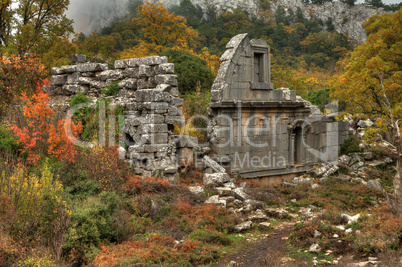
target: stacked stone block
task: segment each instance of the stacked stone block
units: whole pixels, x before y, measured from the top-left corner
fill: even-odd
[[[184,118],[180,107],[184,102],[179,96],[177,77],[174,73],[174,64],[167,62],[167,57],[154,56],[142,58],[125,59],[115,61],[115,70],[109,70],[107,64],[99,63],[86,63],[85,55],[75,55],[72,60],[72,65],[52,69],[51,86],[45,86],[43,90],[53,96],[71,96],[79,93],[96,98],[101,96],[103,89],[118,80],[119,93],[115,96],[110,97],[113,105],[124,106],[125,124],[122,130],[129,147],[127,153],[122,153],[132,164],[139,174],[148,175],[160,174],[169,177],[174,177],[178,169],[177,156],[184,153],[177,151],[177,147],[181,150],[190,146],[182,146],[183,142],[173,132],[175,125],[184,123]]]

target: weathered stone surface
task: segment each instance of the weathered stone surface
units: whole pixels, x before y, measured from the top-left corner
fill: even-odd
[[[235,198],[240,200],[243,201],[248,200],[246,199],[251,199],[251,197],[245,192],[243,188],[237,188],[233,190],[232,189],[232,193]]]
[[[77,71],[77,67],[75,65],[71,65],[69,66],[64,66],[60,67],[60,71],[63,73],[73,73]]]
[[[321,248],[318,244],[314,244],[310,246],[309,251],[310,253],[314,253],[319,254],[317,253],[321,252],[322,249]]]
[[[348,155],[344,155],[340,157],[338,161],[340,162],[338,163],[345,165],[349,165],[351,160],[351,157],[347,156]]]
[[[167,84],[173,86],[178,86],[177,79],[177,75],[171,74],[166,74],[162,75],[159,75],[155,76],[156,83],[159,85],[160,84]]]
[[[140,65],[139,68],[139,72],[138,70],[139,77],[150,77],[155,75],[155,72],[151,66],[147,65]]]
[[[55,86],[43,86],[42,90],[46,93],[47,93],[51,96],[55,95],[57,91],[57,87]]]
[[[203,161],[204,164],[212,169],[217,173],[226,173],[225,167],[224,169],[220,164],[219,164],[215,161],[209,157],[208,156],[204,156]]]
[[[204,186],[223,186],[223,184],[231,180],[228,174],[224,173],[216,173],[214,174],[204,174],[204,177],[203,182]]]
[[[61,70],[61,69],[56,67],[52,67],[51,70],[52,75],[59,75],[64,74],[66,73]]]
[[[361,214],[354,215],[356,216],[352,216],[345,214],[341,214],[342,219],[348,224],[354,222],[355,222],[359,219],[360,215]]]
[[[271,227],[271,223],[266,222],[263,222],[259,223],[258,227],[260,230],[264,230],[265,231],[270,229]]]
[[[288,211],[287,211],[283,209],[278,209],[269,208],[265,209],[265,211],[268,216],[276,218],[283,219],[287,218],[289,215]]]
[[[245,231],[251,229],[252,226],[252,222],[250,221],[245,221],[247,222],[242,222],[244,223],[239,224],[234,227],[235,231],[240,232]]]
[[[379,180],[378,179],[376,180],[371,180],[367,182],[367,186],[381,193],[385,192],[384,191],[384,189],[381,184]]]
[[[367,128],[373,126],[374,123],[369,119],[365,120],[361,120],[358,122],[358,126],[362,128]]]
[[[217,193],[218,193],[220,197],[231,196],[231,191],[233,191],[229,188],[223,187],[219,187],[215,188],[215,189]]]
[[[67,95],[71,95],[76,94],[81,91],[81,86],[79,85],[65,85],[63,86],[62,87],[63,93]]]
[[[255,209],[263,209],[265,205],[266,204],[262,201],[259,201],[251,199],[246,199],[244,202],[245,205],[249,205],[248,204],[252,206],[254,210]]]
[[[151,89],[147,90],[143,89],[141,90],[137,90],[135,96],[136,94],[137,101],[144,102],[170,102],[170,95],[169,93],[154,89]]]
[[[123,77],[123,72],[120,70],[104,70],[106,71],[99,72],[96,74],[96,78],[102,81],[105,81],[109,79],[116,80],[122,79]]]
[[[203,192],[204,194],[204,188],[201,186],[191,186],[187,189],[190,189],[188,190],[194,194],[199,195],[201,195]]]
[[[214,195],[216,196],[211,196],[207,201],[206,199],[205,204],[209,204],[222,205],[224,207],[226,207],[226,200],[224,200],[220,199],[218,195]]]
[[[174,64],[172,63],[163,63],[165,64],[161,64],[155,67],[155,72],[157,75],[164,74],[174,74]]]
[[[55,75],[51,77],[50,81],[51,85],[56,86],[61,85],[65,85],[67,82],[67,75]]]
[[[82,64],[76,65],[76,71],[81,72],[92,72],[103,71],[108,69],[108,65],[103,63],[84,63],[86,64]]]

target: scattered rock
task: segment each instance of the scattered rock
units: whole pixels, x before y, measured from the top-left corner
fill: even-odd
[[[263,209],[265,205],[265,203],[264,202],[250,199],[246,199],[244,202],[245,205],[249,204],[250,205],[254,208],[252,209]]]
[[[219,186],[223,186],[224,184],[225,183],[230,181],[230,178],[228,174],[224,173],[216,173],[212,174],[204,174],[204,177],[203,182],[204,186],[210,187]]]
[[[314,231],[314,238],[316,238],[322,236],[322,235],[319,231],[315,230]]]
[[[217,193],[218,193],[220,197],[231,196],[231,194],[232,190],[230,188],[224,187],[219,187],[215,188],[215,189]]]
[[[338,160],[339,163],[345,165],[349,165],[351,160],[351,157],[347,156],[348,155],[345,155],[341,156]]]
[[[321,248],[318,244],[314,244],[310,246],[309,251],[311,253],[317,253],[321,252]]]
[[[225,200],[221,200],[218,195],[214,195],[216,196],[212,196],[204,202],[206,203],[204,204],[210,204],[223,205],[223,207],[226,207],[226,202]]]
[[[316,189],[320,187],[320,185],[318,184],[314,184],[310,187],[312,187],[312,189]]]
[[[269,230],[271,226],[271,223],[265,222],[260,222],[258,226],[260,230]]]
[[[244,222],[235,226],[234,229],[238,232],[239,232],[245,231],[251,229],[252,223],[251,221],[248,221]]]
[[[190,189],[188,190],[194,194],[199,195],[203,193],[204,193],[204,188],[201,186],[191,186],[187,189]]]
[[[367,186],[379,192],[383,193],[384,191],[384,189],[381,184],[379,180],[380,179],[375,179],[377,180],[371,180],[367,182]]]
[[[361,120],[358,122],[358,126],[362,128],[367,128],[373,126],[374,123],[369,119],[365,120]]]
[[[288,217],[289,215],[288,211],[287,211],[283,209],[279,209],[267,208],[265,211],[268,216],[280,219],[284,219]]]
[[[364,155],[364,157],[366,161],[370,161],[374,160],[375,156],[373,152],[365,152]]]
[[[240,200],[245,201],[247,199],[251,199],[251,198],[248,194],[244,192],[243,188],[237,188],[233,190],[232,189],[232,193],[235,198]]]
[[[348,224],[354,222],[355,222],[359,219],[360,215],[361,214],[354,215],[356,216],[352,216],[345,214],[341,214],[342,219]]]
[[[348,229],[347,230],[346,228],[345,233],[350,234],[354,231],[350,228]]]
[[[225,167],[224,169],[220,164],[219,164],[215,161],[209,157],[208,156],[204,156],[203,160],[204,164],[212,169],[217,173],[226,173]]]
[[[333,237],[334,238],[339,238],[339,235],[338,234],[334,234]]]

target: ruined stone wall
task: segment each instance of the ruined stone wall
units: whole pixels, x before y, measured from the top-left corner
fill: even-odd
[[[280,179],[290,177],[296,173],[308,170],[314,163],[336,161],[340,146],[347,137],[349,128],[347,123],[338,123],[331,117],[322,116],[317,107],[297,96],[295,91],[284,88],[274,90],[271,82],[269,46],[262,40],[249,40],[248,34],[241,34],[232,38],[221,58],[222,63],[211,91],[211,102],[209,106],[209,115],[211,119],[211,124],[209,128],[209,135],[215,158],[218,162],[225,166],[228,171],[246,178],[259,178],[276,177]]]
[[[72,66],[63,66],[59,68],[52,68],[51,86],[45,86],[43,90],[56,98],[61,98],[65,106],[71,96],[81,93],[91,98],[95,101],[102,95],[102,90],[114,82],[118,81],[119,93],[115,96],[108,97],[114,105],[118,105],[124,108],[125,122],[122,130],[128,147],[128,152],[122,146],[120,150],[122,157],[129,160],[139,174],[150,175],[157,173],[173,179],[177,172],[179,162],[186,159],[178,157],[191,154],[193,145],[197,144],[197,140],[187,137],[180,138],[174,135],[174,125],[184,123],[184,118],[180,108],[183,104],[183,100],[178,97],[179,93],[177,81],[177,77],[174,73],[174,64],[168,63],[166,57],[154,56],[150,57],[119,60],[115,62],[115,69],[109,70],[107,64],[95,63],[85,63],[85,55],[75,55]]]

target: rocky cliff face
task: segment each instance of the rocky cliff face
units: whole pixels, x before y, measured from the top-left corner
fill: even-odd
[[[315,18],[320,19],[324,22],[331,18],[335,27],[336,31],[346,34],[355,39],[359,43],[366,41],[366,34],[361,24],[374,14],[382,14],[385,10],[359,5],[350,7],[346,4],[339,2],[328,2],[323,5],[306,4],[299,0],[271,0],[271,8],[274,13],[279,6],[283,7],[289,12],[291,9],[294,13],[299,6],[306,18]],[[86,1],[72,0],[68,15],[69,17],[74,19],[76,31],[88,34],[110,24],[115,17],[120,17],[127,14],[127,5],[130,0],[117,0],[113,1],[101,0],[90,0]],[[251,15],[257,15],[258,11],[258,4],[261,0],[234,0],[230,1],[224,0],[191,0],[194,5],[199,5],[205,11],[211,6],[215,7],[218,11],[232,11],[236,8],[239,7],[247,11]],[[182,0],[154,0],[150,2],[162,2],[167,9],[175,5],[179,5]]]

